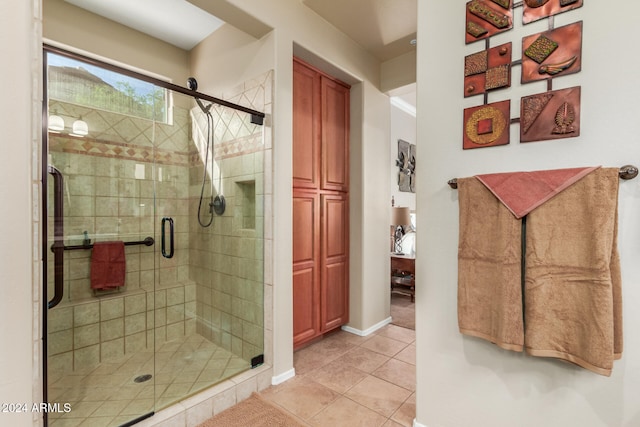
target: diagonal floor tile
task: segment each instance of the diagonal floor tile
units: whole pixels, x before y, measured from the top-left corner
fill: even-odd
[[[395,359],[391,359],[372,373],[373,375],[378,378],[382,379],[411,391],[415,391],[416,383],[416,367],[408,363]]]
[[[345,396],[373,410],[386,417],[390,417],[404,402],[410,396],[411,392],[403,388],[373,376],[369,376],[346,392]]]
[[[416,337],[415,330],[405,328],[391,324],[389,324],[380,330],[377,335],[386,337],[409,344],[415,342]]]
[[[316,415],[309,421],[312,426],[325,427],[325,426],[340,427],[378,427],[383,425],[388,420],[385,417],[345,397],[340,397],[326,408]]]
[[[305,420],[309,419],[324,409],[340,395],[338,393],[304,376],[297,376],[292,379],[276,387],[272,387],[266,390],[262,393],[263,397],[277,404],[297,416]]]
[[[343,393],[365,378],[368,374],[353,367],[342,363],[338,359],[321,368],[315,370],[306,375],[307,377],[339,393]]]
[[[376,335],[362,344],[361,347],[366,348],[381,354],[391,357],[398,353],[402,350],[407,347],[408,343],[406,343],[380,335]]]
[[[389,360],[390,357],[362,347],[357,347],[335,360],[335,362],[369,373],[373,371]]]

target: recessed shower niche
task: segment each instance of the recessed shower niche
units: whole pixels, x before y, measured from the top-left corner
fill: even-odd
[[[255,181],[242,181],[236,183],[239,193],[239,197],[240,207],[239,211],[241,228],[246,229],[255,230],[256,226],[256,186]]]

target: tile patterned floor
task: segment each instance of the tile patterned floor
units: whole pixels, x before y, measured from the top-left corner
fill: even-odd
[[[217,346],[199,335],[194,335],[162,344],[155,354],[151,350],[130,354],[119,359],[103,363],[90,369],[64,374],[49,373],[49,401],[54,402],[67,402],[71,404],[72,410],[68,413],[50,413],[49,425],[53,427],[89,427],[118,426],[153,410],[159,410],[225,379],[229,378],[251,367],[248,362]],[[154,374],[155,363],[155,374],[152,379],[146,382],[136,383],[133,379],[142,374]]]
[[[260,394],[309,426],[352,427],[356,426],[411,427],[415,416],[415,331],[394,325],[387,325],[376,333],[365,338],[341,331],[332,334],[321,341],[294,353],[295,377],[285,383],[269,388]]]

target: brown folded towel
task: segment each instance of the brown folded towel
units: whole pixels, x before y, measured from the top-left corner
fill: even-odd
[[[125,285],[126,265],[124,243],[121,241],[94,243],[92,251],[90,276],[91,288],[101,290],[112,289]]]
[[[620,268],[617,247],[617,208],[619,177],[618,169],[607,168],[594,171],[530,213],[527,218],[526,274],[525,293],[525,350],[532,355],[564,359],[602,375],[610,376],[614,359],[620,358],[622,351],[622,314]]]
[[[521,284],[521,223],[477,178],[459,178],[458,182],[460,219],[460,231],[458,255],[458,317],[460,333],[485,339],[505,349],[517,351],[522,351],[524,341]]]
[[[522,238],[520,221],[476,178],[458,178],[460,214],[458,301],[458,318],[461,333],[488,340],[505,349],[522,351],[523,342],[528,353],[535,356],[552,357],[566,360],[602,375],[610,376],[613,360],[622,357],[622,313],[620,269],[617,248],[617,219],[618,169],[606,168],[593,171],[527,214],[525,267],[524,324],[523,317],[521,251]]]

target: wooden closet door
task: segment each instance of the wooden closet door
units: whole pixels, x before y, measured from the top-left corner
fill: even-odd
[[[322,190],[329,190],[347,192],[349,188],[349,113],[349,88],[322,75],[321,79],[322,97],[322,112],[321,157],[322,161],[321,186]]]
[[[293,198],[293,320],[294,347],[320,334],[320,270],[319,266],[320,256],[320,241],[319,237],[320,217],[319,195],[312,192],[294,191]]]
[[[331,330],[348,322],[349,305],[348,266],[348,250],[349,246],[348,231],[348,195],[339,193],[321,194],[322,211],[321,216],[321,240],[321,322],[323,331]]]
[[[294,60],[293,97],[293,186],[297,188],[309,188],[318,189],[320,185],[320,137],[321,128],[320,119],[321,115],[320,82],[320,76],[317,72]]]

